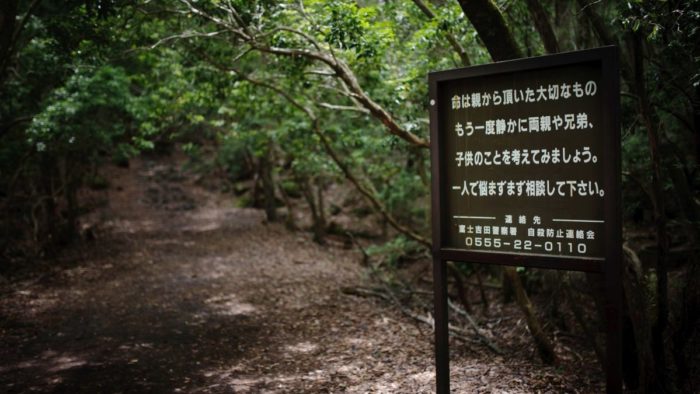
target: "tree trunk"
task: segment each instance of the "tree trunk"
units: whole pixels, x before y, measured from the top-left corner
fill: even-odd
[[[296,221],[294,215],[294,208],[291,199],[284,189],[280,183],[275,183],[277,186],[277,190],[283,201],[287,210],[287,215],[285,219],[285,226],[290,230],[297,230]]]
[[[464,308],[467,313],[472,314],[473,312],[468,300],[465,290],[464,283],[461,273],[453,262],[448,262],[447,267],[455,281],[455,284],[460,302]]]
[[[650,310],[647,280],[644,274],[641,261],[635,252],[625,245],[623,246],[624,256],[623,282],[626,310],[626,319],[632,327],[633,340],[629,341],[629,334],[625,339],[624,354],[636,354],[636,366],[624,368],[627,388],[640,390],[640,394],[648,392],[654,392],[655,382],[655,364],[652,352],[651,339],[651,322],[648,311]]]
[[[696,357],[696,353],[693,349],[686,346],[693,334],[693,331],[697,329],[700,318],[700,265],[696,254],[690,262],[684,275],[686,279],[682,286],[681,295],[678,326],[673,338],[673,354],[678,373],[678,377],[679,389],[683,392],[693,392],[692,387],[690,387],[690,369],[693,358]]]
[[[560,52],[559,45],[546,13],[539,0],[527,0],[528,8],[535,23],[535,26],[541,38],[547,53],[553,54]]]
[[[523,57],[521,51],[518,47],[510,31],[507,26],[502,14],[491,0],[459,0],[459,3],[464,13],[475,28],[494,61],[500,61],[519,58]]]
[[[605,22],[595,10],[592,6],[597,2],[586,0],[577,0],[579,5],[579,6],[591,23],[596,34],[600,42],[604,45],[616,45],[617,42],[609,31]]]
[[[695,162],[697,166],[700,166],[700,84],[694,88],[694,97],[695,99],[692,104],[693,118],[694,141],[695,145]]]
[[[271,142],[270,142],[264,154],[260,159],[260,176],[263,187],[264,207],[268,223],[277,221],[276,203],[275,194],[275,187],[272,174],[273,168]]]
[[[54,161],[46,154],[42,154],[40,159],[39,190],[39,204],[41,208],[40,218],[38,222],[38,227],[37,242],[40,250],[44,255],[51,256],[55,253],[54,247],[56,231],[55,229],[56,219],[56,204],[54,198],[53,175],[55,170]]]
[[[61,243],[68,244],[74,241],[77,237],[79,233],[78,227],[79,205],[77,195],[79,184],[79,178],[67,157],[61,160],[61,181],[63,185],[64,195],[66,203],[66,210],[65,223],[60,235]]]
[[[327,222],[325,209],[324,188],[324,183],[321,177],[315,177],[316,196],[317,206],[319,218],[319,223],[325,236],[327,226]]]
[[[664,336],[668,321],[668,271],[666,260],[668,252],[668,239],[666,233],[666,221],[664,205],[663,187],[661,183],[661,162],[658,131],[654,125],[655,116],[648,99],[645,83],[643,48],[643,38],[638,31],[633,37],[634,65],[634,88],[638,98],[638,107],[644,125],[647,131],[651,158],[652,189],[654,217],[656,232],[657,247],[656,268],[656,288],[657,310],[656,320],[652,327],[652,349],[656,363],[656,376],[659,390],[665,391],[668,387],[666,359],[664,341]]]
[[[562,279],[562,287],[564,295],[567,300],[577,322],[593,348],[600,365],[605,365],[605,357],[603,347],[599,344],[598,335],[599,330],[594,325],[590,324],[589,319],[586,315],[571,290],[570,274],[566,273],[558,276]]]
[[[0,87],[3,85],[8,73],[7,72],[8,67],[11,60],[12,49],[14,45],[13,39],[17,19],[18,9],[18,0],[3,0],[0,6]]]
[[[685,272],[678,278],[681,282],[680,300],[678,301],[677,322],[674,328],[672,354],[677,371],[678,387],[681,391],[688,392],[692,391],[690,387],[686,387],[690,376],[690,365],[692,354],[686,346],[700,317],[700,257],[695,253],[691,253],[686,264]],[[683,227],[688,238],[688,245],[700,245],[700,240],[697,224],[700,220],[700,210],[693,196],[691,184],[682,168],[674,163],[666,162],[664,168],[668,172],[673,183],[674,192],[682,217]]]
[[[586,15],[599,41],[603,45],[617,45],[620,49],[621,58],[625,58],[624,54],[625,52],[623,47],[619,45],[618,41],[613,35],[608,28],[608,25],[602,17],[595,11],[594,6],[599,4],[600,2],[584,0],[577,0],[582,12]],[[629,67],[630,62],[621,59],[620,64],[620,71],[623,77],[623,79],[629,82],[634,80],[633,73],[630,66]]]
[[[325,244],[326,228],[326,224],[323,216],[319,210],[320,208],[315,196],[313,184],[308,178],[304,177],[305,178],[299,178],[299,183],[302,189],[302,193],[306,200],[309,207],[312,218],[312,229],[314,241],[320,244]]]
[[[475,272],[479,289],[480,295],[482,302],[482,311],[484,315],[488,315],[489,303],[488,299],[485,292],[483,281],[480,270],[480,266],[478,264],[475,268]]]

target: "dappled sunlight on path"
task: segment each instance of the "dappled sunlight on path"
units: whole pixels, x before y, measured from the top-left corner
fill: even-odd
[[[362,257],[354,251],[314,244],[308,234],[288,232],[282,225],[265,223],[262,211],[236,208],[231,200],[188,183],[171,165],[144,161],[127,170],[115,168],[109,206],[95,215],[102,217],[96,242],[84,246],[41,278],[9,285],[0,299],[0,392],[146,392],[291,393],[341,392],[366,393],[427,393],[433,390],[432,334],[380,301],[344,295],[339,289],[366,281],[358,263]],[[460,393],[503,389],[510,393],[532,392],[531,370],[512,372],[499,361],[462,356],[453,363],[454,386]],[[562,376],[552,376],[553,388],[562,383]],[[176,190],[180,195],[161,195]]]

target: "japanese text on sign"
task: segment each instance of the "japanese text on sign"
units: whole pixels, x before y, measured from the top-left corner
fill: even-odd
[[[600,72],[597,67],[579,65],[513,74],[494,75],[454,80],[441,91],[439,99],[445,109],[441,113],[442,157],[446,182],[443,191],[449,215],[448,233],[444,246],[456,249],[596,258],[604,255],[604,237],[603,200],[605,196],[603,177],[604,160],[601,134],[597,125],[603,123],[599,90]]]

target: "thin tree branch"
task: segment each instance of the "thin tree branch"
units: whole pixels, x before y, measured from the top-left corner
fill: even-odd
[[[292,33],[298,35],[303,38],[310,43],[315,47],[317,51],[321,52],[323,50],[319,42],[315,39],[309,35],[299,30],[283,26],[279,26],[264,34],[264,36],[272,35],[273,34],[280,31],[284,31]],[[264,37],[262,36],[257,36],[258,39]]]
[[[365,108],[354,106],[335,105],[333,104],[323,102],[318,104],[317,104],[320,108],[321,107],[332,110],[350,111],[361,112],[359,113],[369,114],[369,110]]]
[[[453,309],[456,313],[466,318],[475,335],[478,337],[480,342],[486,346],[495,353],[499,355],[503,355],[503,351],[488,338],[480,332],[482,331],[470,314],[456,305],[448,298],[448,303],[449,307]]]
[[[463,66],[470,66],[471,62],[466,50],[452,33],[448,31],[441,31],[459,57]],[[413,0],[414,4],[418,7],[429,20],[432,20],[436,18],[436,14],[430,9],[430,7],[421,0]]]
[[[282,96],[286,100],[295,107],[299,109],[307,115],[312,121],[316,121],[316,117],[313,111],[299,102],[295,99],[288,93],[286,91],[266,82],[254,79],[234,68],[229,68],[230,71],[234,72],[237,76],[246,81],[252,84],[267,88]]]
[[[166,37],[160,39],[149,47],[150,49],[154,49],[161,45],[170,41],[181,39],[194,38],[199,38],[214,37],[224,32],[225,31],[216,31],[214,32],[205,33],[201,32],[187,32]]]
[[[279,94],[295,107],[299,109],[307,115],[312,123],[312,130],[319,138],[324,149],[345,176],[356,188],[384,218],[391,226],[401,233],[429,248],[432,244],[428,239],[416,233],[407,227],[399,223],[376,196],[372,189],[359,180],[342,160],[337,152],[333,148],[329,139],[321,130],[318,118],[310,108],[302,104],[285,91],[275,86],[265,82],[254,79],[235,70],[232,70],[243,79],[251,83],[271,90]]]
[[[253,36],[242,30],[236,28],[232,25],[221,19],[204,12],[199,9],[191,4],[190,0],[179,0],[188,7],[189,11],[193,13],[218,25],[225,27],[229,31],[239,38],[248,41],[252,40]],[[242,26],[242,19],[238,26]]]
[[[190,0],[181,0],[192,12],[216,24],[221,25],[255,49],[267,53],[290,57],[302,57],[326,63],[356,96],[357,101],[368,110],[371,115],[377,119],[384,125],[388,132],[414,145],[425,148],[429,148],[429,142],[405,129],[399,125],[390,113],[366,94],[359,83],[354,73],[346,63],[335,56],[329,48],[330,54],[318,46],[316,50],[293,48],[283,48],[268,45],[258,41],[259,37],[249,35],[243,32],[239,21],[238,28],[229,25],[221,19],[208,14],[193,6]],[[306,35],[307,38],[313,41],[312,37]]]

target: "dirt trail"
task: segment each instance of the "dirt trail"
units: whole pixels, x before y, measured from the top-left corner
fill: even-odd
[[[145,160],[111,174],[110,206],[100,211],[104,222],[95,242],[73,252],[65,262],[38,278],[0,287],[0,392],[130,393],[135,392],[292,393],[352,392],[357,393],[416,393],[433,391],[432,335],[425,325],[420,327],[380,301],[344,295],[339,288],[361,284],[364,280],[357,253],[337,247],[319,247],[306,234],[289,232],[279,224],[265,224],[260,210],[234,208],[232,201],[192,185],[172,164]],[[533,369],[524,361],[487,358],[458,350],[453,363],[454,392],[487,392],[580,391],[577,387],[591,387],[587,376],[564,377],[552,369]]]

